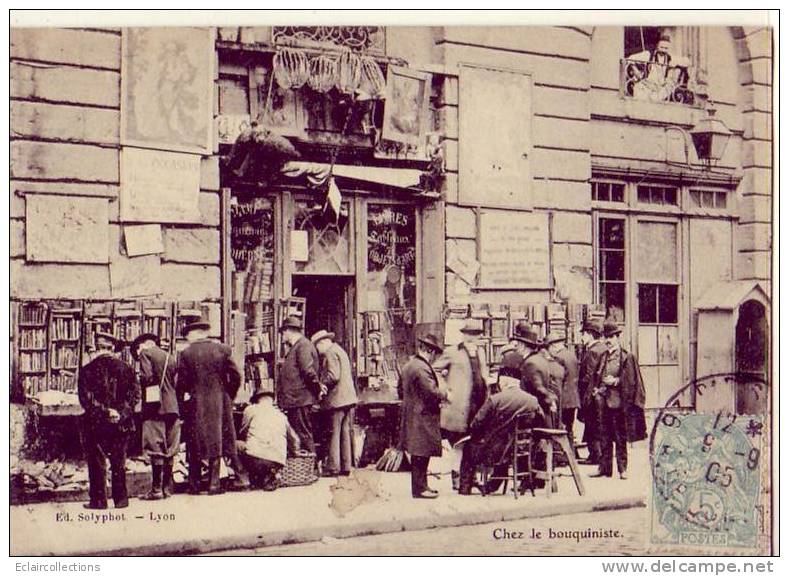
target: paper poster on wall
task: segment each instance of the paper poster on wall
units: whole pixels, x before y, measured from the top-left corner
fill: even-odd
[[[309,259],[309,235],[307,230],[292,230],[290,237],[290,246],[291,260],[295,262],[307,262]]]
[[[125,222],[187,223],[200,223],[199,205],[200,181],[200,155],[125,147],[121,151],[120,197],[120,219]]]
[[[123,28],[122,40],[121,107],[121,143],[125,145],[211,154],[213,149],[213,112],[215,47],[214,32],[211,28],[167,27],[145,28]]]
[[[551,289],[550,240],[550,219],[547,213],[508,212],[491,210],[486,210],[480,214],[480,287],[485,288],[512,289]]]
[[[127,255],[131,257],[145,255],[163,253],[164,249],[161,228],[158,224],[144,225],[124,226],[123,231]]]
[[[27,194],[26,199],[26,260],[36,262],[107,263],[109,259],[109,225],[108,202],[107,198],[93,198],[38,194]]]
[[[112,257],[110,263],[110,275],[111,293],[113,298],[129,298],[155,296],[162,294],[161,269],[161,261],[158,255],[141,256],[129,258],[119,254]]]

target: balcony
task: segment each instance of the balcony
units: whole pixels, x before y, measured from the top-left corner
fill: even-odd
[[[691,106],[700,107],[704,106],[704,99],[697,88],[691,80],[694,76],[692,67],[679,65],[669,65],[642,60],[628,59],[621,59],[620,64],[620,83],[621,91],[624,96],[638,100],[653,102],[676,103]]]

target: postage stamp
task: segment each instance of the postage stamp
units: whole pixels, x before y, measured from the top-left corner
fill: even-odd
[[[712,413],[685,413],[670,409],[681,394],[687,392],[702,393],[712,382],[709,377],[702,381],[694,382],[678,392],[656,416],[650,440],[650,458],[652,477],[651,495],[650,544],[660,547],[684,547],[718,549],[722,552],[752,552],[760,549],[769,530],[768,485],[769,455],[765,450],[766,427],[763,416],[734,414],[723,410]],[[727,374],[715,378],[733,378]]]

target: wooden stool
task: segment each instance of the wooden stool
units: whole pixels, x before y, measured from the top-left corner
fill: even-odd
[[[565,429],[537,428],[532,430],[534,436],[535,444],[544,447],[546,455],[546,470],[532,470],[532,476],[546,481],[546,494],[549,499],[552,492],[558,491],[558,486],[555,479],[561,475],[554,471],[553,462],[553,455],[554,445],[558,446],[564,453],[567,458],[578,493],[583,496],[585,492],[573,449],[570,444],[568,433]]]

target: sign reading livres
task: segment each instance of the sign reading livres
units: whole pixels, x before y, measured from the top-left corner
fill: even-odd
[[[200,155],[125,147],[121,151],[120,204],[120,217],[122,222],[199,223]]]
[[[551,276],[550,257],[550,221],[548,213],[535,213],[492,211],[483,211],[480,216],[480,288],[517,289],[549,289]]]

